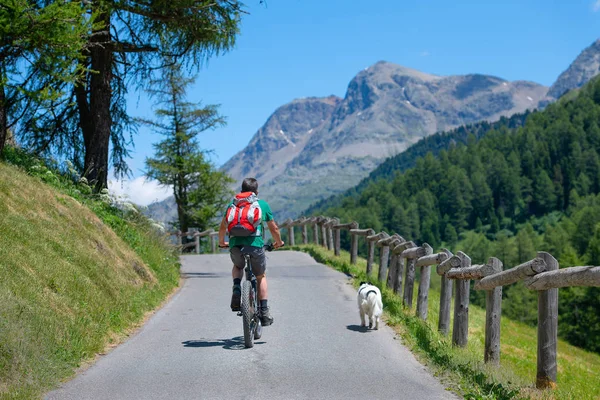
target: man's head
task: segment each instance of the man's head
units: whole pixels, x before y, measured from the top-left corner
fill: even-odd
[[[242,187],[242,192],[252,192],[256,194],[258,194],[258,181],[254,178],[246,178],[243,180]]]

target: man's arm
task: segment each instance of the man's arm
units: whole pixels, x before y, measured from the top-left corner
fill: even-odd
[[[281,247],[285,244],[284,243],[281,239],[281,237],[279,229],[277,225],[274,220],[271,220],[267,222],[267,224],[268,228],[272,236],[275,241],[274,243],[274,247],[277,248]]]
[[[219,230],[219,247],[227,247],[228,245],[229,244],[225,242],[225,236],[227,228],[227,222],[225,217],[224,217],[220,225]]]

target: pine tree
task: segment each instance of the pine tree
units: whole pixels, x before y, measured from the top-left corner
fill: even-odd
[[[518,262],[522,263],[531,259],[535,257],[536,253],[535,242],[533,230],[530,224],[526,224],[516,235],[517,252],[518,258]]]
[[[586,261],[589,265],[600,266],[600,223],[596,225],[594,234],[588,245],[586,255]]]

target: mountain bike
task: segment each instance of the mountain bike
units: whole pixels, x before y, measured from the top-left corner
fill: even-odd
[[[246,348],[252,348],[254,344],[254,339],[260,339],[262,335],[262,325],[258,308],[259,301],[258,296],[257,280],[252,271],[250,255],[243,254],[246,261],[245,272],[245,278],[242,282],[241,289],[241,311],[237,314],[242,317],[243,322],[244,342]],[[263,247],[265,251],[269,252],[275,249],[272,243]]]
[[[260,318],[258,294],[257,281],[256,277],[252,271],[250,255],[244,253],[245,263],[245,279],[242,280],[241,287],[241,299],[240,310],[237,315],[242,317],[244,337],[244,343],[246,348],[252,348],[254,344],[254,339],[260,339],[262,335],[262,324]],[[268,244],[263,247],[265,251],[272,252],[275,248],[273,244]]]

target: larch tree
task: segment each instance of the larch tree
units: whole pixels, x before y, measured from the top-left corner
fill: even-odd
[[[67,1],[49,3],[41,1],[21,0],[0,0],[0,154],[4,146],[8,133],[27,114],[40,117],[40,109],[45,107],[47,112],[53,112],[52,105],[64,98],[66,84],[75,82],[84,72],[78,62],[87,43],[88,33],[93,25],[93,15],[86,15],[85,7],[81,2]]]
[[[244,5],[238,0],[162,0],[146,1],[124,0],[91,0],[82,3],[86,8],[86,16],[94,16],[94,26],[88,31],[86,47],[75,62],[85,73],[71,88],[71,95],[67,101],[54,105],[54,112],[44,118],[32,117],[28,133],[30,146],[37,149],[50,149],[53,153],[65,155],[71,159],[97,191],[107,186],[108,173],[111,166],[118,177],[126,176],[129,170],[126,162],[137,126],[136,120],[129,115],[126,108],[128,90],[135,90],[147,87],[151,80],[160,78],[169,63],[164,61],[176,59],[186,66],[186,72],[193,73],[211,57],[231,49],[235,42]],[[47,135],[48,130],[56,131],[56,135]],[[49,4],[61,3],[57,1],[45,1]]]
[[[186,101],[186,89],[193,83],[193,79],[184,77],[176,63],[166,70],[164,79],[152,82],[150,93],[156,100],[159,107],[164,107],[156,110],[156,120],[138,120],[166,138],[154,145],[155,156],[146,159],[147,177],[155,179],[163,185],[171,186],[177,207],[178,219],[176,225],[183,232],[187,232],[190,227],[196,227],[202,230],[208,227],[212,220],[224,209],[232,194],[229,185],[234,181],[224,173],[217,170],[207,158],[206,151],[201,150],[197,138],[201,132],[224,125],[226,120],[218,114],[217,106],[213,105],[204,106]]]

